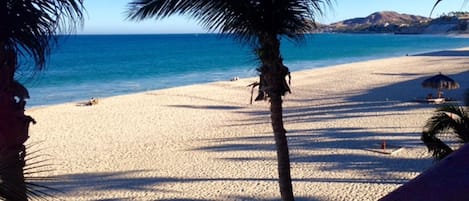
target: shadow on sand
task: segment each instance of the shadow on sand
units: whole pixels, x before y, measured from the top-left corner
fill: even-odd
[[[393,184],[403,184],[408,180],[392,174],[397,172],[404,173],[412,173],[421,172],[432,164],[432,160],[428,158],[416,158],[388,157],[381,154],[359,154],[371,144],[380,143],[376,139],[392,136],[397,138],[391,138],[388,143],[408,147],[424,147],[419,138],[419,133],[411,132],[400,132],[404,129],[421,130],[421,126],[408,127],[404,128],[400,125],[371,128],[381,132],[373,132],[366,128],[334,127],[330,128],[316,129],[289,130],[288,134],[290,149],[298,152],[310,154],[299,154],[291,153],[291,162],[299,164],[303,163],[312,164],[328,164],[320,165],[320,169],[326,171],[358,170],[366,174],[367,178],[311,178],[293,181],[295,182],[360,183]],[[361,94],[343,94],[332,98],[338,100],[342,99],[342,102],[325,104],[316,104],[314,99],[296,99],[287,101],[304,102],[306,106],[284,108],[284,121],[288,129],[288,124],[305,122],[312,123],[338,119],[349,120],[360,117],[379,117],[384,112],[388,115],[402,115],[419,108],[435,108],[440,105],[418,103],[414,101],[418,97],[433,92],[433,89],[423,89],[421,83],[428,75],[404,73],[397,74],[379,74],[383,76],[405,76],[410,77],[407,81],[371,89]],[[275,152],[272,133],[262,133],[255,136],[226,138],[207,139],[207,146],[200,147],[194,150],[212,152],[221,152],[242,151],[247,152],[268,151]],[[270,124],[269,111],[235,110],[233,112],[248,114],[251,118],[228,125],[234,127],[243,126],[252,126],[260,124]],[[457,100],[462,100],[464,91],[468,86],[469,70],[461,73],[448,75],[460,83],[461,88],[453,91],[447,91],[445,95]],[[250,157],[226,157],[220,159],[243,163],[251,161],[275,161],[275,158]],[[335,149],[345,149],[356,150],[349,154],[318,154],[317,150],[332,150]],[[303,198],[308,201],[315,198]],[[423,123],[427,119],[422,119]]]
[[[342,102],[335,102],[327,104],[316,104],[314,99],[295,99],[287,101],[303,102],[305,106],[284,108],[285,123],[294,122],[313,122],[324,121],[330,119],[348,119],[356,117],[370,116],[374,115],[378,112],[391,112],[391,115],[400,115],[399,111],[407,111],[418,108],[435,108],[440,105],[421,103],[416,101],[423,98],[430,93],[436,94],[436,89],[423,88],[421,85],[422,81],[434,74],[429,74],[425,76],[418,74],[410,74],[406,73],[400,74],[385,74],[375,73],[386,76],[406,76],[417,77],[414,79],[410,79],[406,81],[398,83],[370,89],[364,93],[358,94],[343,94],[341,97],[336,95],[330,99],[343,100]],[[455,90],[444,90],[444,96],[456,100],[453,104],[459,104],[463,99],[465,90],[469,87],[469,70],[461,73],[448,75],[459,83],[461,87]],[[251,116],[251,118],[239,124],[234,124],[231,126],[244,126],[270,122],[269,115],[269,111],[240,111]]]
[[[324,183],[350,183],[401,184],[408,181],[389,173],[404,172],[420,172],[432,162],[428,159],[422,159],[391,157],[387,157],[377,154],[360,154],[363,149],[370,144],[376,143],[376,137],[397,136],[399,139],[392,139],[387,143],[403,145],[407,147],[418,146],[424,146],[415,138],[416,133],[402,132],[401,124],[394,127],[377,127],[373,129],[386,131],[388,132],[371,132],[363,128],[340,127],[316,129],[304,129],[290,130],[287,134],[289,138],[290,150],[299,150],[291,154],[292,162],[298,164],[328,164],[318,167],[325,171],[359,170],[367,174],[367,178],[328,178],[316,177],[297,179],[293,178],[293,182]],[[424,78],[417,74],[404,74],[381,74],[387,76],[416,76],[420,77],[403,82],[371,89],[362,94],[337,96],[332,98],[337,99],[342,98],[343,102],[324,104],[315,104],[314,99],[298,99],[289,101],[304,102],[306,106],[284,108],[285,124],[303,122],[311,123],[339,119],[346,120],[366,116],[377,116],[377,112],[388,112],[388,115],[399,115],[404,112],[417,108],[435,107],[435,105],[411,103],[416,96],[425,95],[422,91],[420,84]],[[134,170],[136,171],[111,172],[59,175],[54,180],[44,181],[44,185],[61,190],[65,195],[87,191],[91,193],[98,193],[103,191],[154,192],[169,192],[162,185],[181,183],[217,182],[260,181],[276,184],[278,179],[266,178],[191,178],[147,177],[137,176],[149,174],[140,174],[151,170]],[[195,148],[194,151],[217,152],[231,152],[238,151],[249,152],[268,151],[275,152],[272,133],[265,133],[250,137],[240,137],[205,139],[209,145]],[[196,109],[226,110],[248,114],[250,118],[237,123],[229,122],[232,127],[270,123],[268,111],[254,111],[235,106],[207,106],[173,105],[173,107]],[[467,79],[469,71],[449,76],[458,81],[463,89],[446,93],[453,98],[461,100],[464,88],[469,86]],[[243,163],[251,161],[277,160],[274,158],[250,157],[246,153],[247,157],[227,157],[219,159]],[[332,152],[327,154],[317,154],[319,150],[332,150],[341,149],[359,150],[348,154],[336,154]],[[98,201],[123,201],[139,199],[132,197],[103,198]],[[209,201],[182,197],[161,200],[165,201]],[[242,200],[253,201],[259,199],[252,197],[234,197],[229,200]],[[323,199],[312,197],[298,197],[297,200],[312,201]],[[170,189],[176,192],[180,189]],[[407,102],[412,104],[401,104]]]
[[[268,182],[275,186],[278,179],[268,178],[172,178],[150,177],[137,177],[133,175],[143,172],[147,172],[147,170],[135,171],[113,172],[60,175],[51,180],[39,182],[37,184],[45,185],[51,188],[60,189],[60,193],[64,194],[85,193],[89,196],[94,194],[102,196],[99,192],[110,191],[125,191],[131,194],[138,192],[143,192],[147,194],[150,192],[156,193],[169,192],[158,188],[158,186],[186,183],[189,184],[201,182],[218,182],[222,183],[243,181],[264,182]],[[292,179],[296,183],[304,182],[311,183],[358,183],[395,184],[401,184],[406,181],[402,179],[386,180],[375,180],[355,178],[303,178],[301,179]],[[142,200],[152,199],[150,194],[143,197],[112,197],[107,192],[108,197],[103,197],[95,200],[98,201],[119,201]],[[179,197],[167,199],[157,199],[161,201],[213,201],[210,199],[199,199]],[[227,200],[236,200],[251,201],[259,200],[259,198],[246,196],[241,197],[232,195],[225,195]],[[297,197],[296,200],[305,201],[318,201],[324,199],[311,197]],[[184,192],[175,189],[171,191],[184,195]],[[278,200],[278,198],[264,199],[265,200]],[[51,194],[58,194],[52,191]]]
[[[447,50],[443,51],[439,51],[426,53],[414,55],[412,56],[453,56],[457,57],[462,56],[469,56],[469,50]]]
[[[385,86],[371,89],[363,94],[353,96],[347,100],[350,101],[376,101],[389,100],[401,102],[406,102],[415,100],[415,98],[424,97],[426,94],[431,93],[436,94],[436,89],[427,88],[423,88],[421,84],[425,79],[429,77],[437,74],[438,72],[433,73],[435,74],[430,74],[413,79],[407,81]],[[460,88],[455,90],[444,90],[444,95],[445,97],[461,101],[463,100],[465,90],[469,87],[469,80],[467,79],[469,76],[469,70],[456,74],[446,74],[450,77],[456,81],[460,84]],[[389,76],[409,76],[406,74],[402,75],[396,74],[398,75],[386,75]],[[462,62],[461,65],[465,65]],[[426,106],[424,104],[420,106]]]
[[[110,172],[75,174],[61,175],[57,176],[50,180],[39,182],[38,183],[42,185],[45,185],[51,188],[60,189],[60,193],[67,194],[81,193],[86,192],[87,195],[99,194],[99,192],[110,191],[125,191],[131,194],[138,192],[143,192],[147,194],[147,192],[152,192],[157,194],[159,192],[169,192],[158,188],[158,186],[186,183],[190,184],[202,182],[217,182],[224,183],[228,182],[247,181],[260,182],[258,181],[276,183],[277,179],[267,178],[173,178],[151,177],[144,177],[134,176],[141,173],[152,172],[148,170],[136,170],[134,171]],[[96,201],[119,201],[142,200],[147,200],[152,199],[151,195],[145,195],[145,197],[122,197],[114,198],[106,197],[97,199]],[[161,201],[213,201],[210,199],[199,199],[180,197],[174,197],[176,198],[162,199],[157,199]],[[254,197],[239,197],[232,195],[226,195],[227,200],[240,200],[253,201],[259,199]],[[299,182],[315,182],[315,180],[309,179],[303,179],[295,181]],[[171,190],[184,196],[184,192],[177,189]],[[321,200],[319,199],[303,198],[299,197],[298,200]],[[330,182],[326,180],[317,180],[317,182]],[[58,192],[51,192],[52,194],[56,194]],[[271,199],[272,201],[278,199]]]

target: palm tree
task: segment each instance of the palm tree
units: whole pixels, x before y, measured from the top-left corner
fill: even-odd
[[[149,18],[161,19],[176,14],[188,15],[197,20],[210,31],[217,31],[226,35],[233,36],[241,42],[250,45],[255,51],[256,55],[260,61],[260,95],[258,99],[266,98],[270,100],[271,121],[276,143],[280,192],[283,200],[294,200],[293,191],[291,182],[289,153],[286,135],[283,122],[282,96],[291,91],[285,78],[290,74],[288,68],[284,65],[280,50],[281,37],[285,37],[294,41],[300,42],[303,38],[303,34],[308,33],[315,27],[314,21],[316,14],[322,14],[323,6],[330,5],[331,0],[133,0],[129,5],[129,19],[134,20],[141,20]]]
[[[25,184],[24,173],[26,150],[24,144],[28,138],[29,123],[36,123],[31,117],[24,114],[25,99],[29,98],[28,91],[22,84],[15,80],[15,74],[20,67],[18,60],[31,58],[34,63],[34,70],[43,70],[45,66],[47,57],[51,48],[57,40],[56,33],[73,30],[82,20],[82,0],[1,0],[0,6],[0,112],[0,197],[8,201],[21,201],[28,200],[28,196],[34,196],[34,192],[30,192]]]
[[[466,107],[462,107],[453,105],[446,105],[442,107],[437,109],[434,115],[428,120],[421,137],[422,140],[432,154],[436,160],[440,160],[444,158],[448,155],[453,152],[453,150],[450,145],[445,144],[438,136],[448,135],[456,139],[460,143],[464,144],[469,142],[469,107],[467,106],[469,103],[469,89],[466,95]]]

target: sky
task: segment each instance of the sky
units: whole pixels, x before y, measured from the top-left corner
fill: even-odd
[[[158,34],[181,33],[207,33],[197,22],[184,16],[174,16],[158,21],[151,19],[138,22],[126,20],[126,11],[127,5],[130,0],[85,0],[84,5],[86,10],[85,23],[83,28],[77,32],[80,34]],[[355,17],[364,17],[376,11],[395,11],[401,13],[419,15],[428,17],[435,1],[437,0],[335,0],[331,7],[325,7],[325,16],[317,16],[317,22],[327,24]],[[447,0],[441,2],[435,10],[431,17],[437,17],[444,13],[455,11],[464,11],[469,10],[469,6],[464,5],[464,0]]]

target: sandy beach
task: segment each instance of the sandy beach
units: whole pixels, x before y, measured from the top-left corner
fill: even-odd
[[[239,80],[188,86],[99,99],[99,104],[91,106],[77,106],[73,103],[34,108],[27,111],[38,123],[31,126],[28,144],[32,145],[29,151],[39,150],[52,166],[52,171],[39,175],[56,176],[54,180],[40,183],[58,189],[63,193],[52,192],[58,199],[82,201],[118,201],[139,200],[183,201],[278,200],[276,155],[267,102],[249,103],[251,89],[246,86],[257,79],[248,78]],[[460,82],[460,89],[445,92],[445,96],[457,100],[463,100],[463,91],[469,87],[469,48],[455,50],[354,63],[292,73],[292,93],[285,97],[284,106],[285,126],[288,131],[292,168],[293,186],[297,200],[320,201],[354,201],[377,200],[431,166],[433,162],[420,140],[420,134],[426,121],[438,105],[415,102],[429,93],[436,93],[435,89],[421,88],[421,81],[440,72]],[[389,148],[385,151],[397,151],[392,154],[378,153],[380,144],[384,139]]]

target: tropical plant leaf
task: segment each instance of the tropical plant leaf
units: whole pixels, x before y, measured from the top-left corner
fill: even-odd
[[[430,18],[434,10],[443,0],[437,0],[432,8],[431,12],[430,13]],[[468,0],[464,0],[463,3],[462,7],[463,7],[467,4]]]
[[[314,28],[315,16],[323,14],[321,7],[331,4],[331,0],[291,0],[287,1],[245,0],[140,0],[133,0],[129,5],[128,19],[133,20],[141,20],[150,18],[161,19],[173,15],[184,15],[196,19],[203,26],[209,30],[232,35],[241,41],[253,45],[257,44],[259,36],[264,33],[274,33],[280,36],[284,36],[295,41],[300,41],[303,39],[302,34],[311,32]]]
[[[51,45],[55,43],[57,34],[63,34],[75,30],[77,26],[81,26],[83,17],[82,11],[84,9],[82,4],[83,0],[2,0],[0,4],[0,33],[0,44],[1,48],[9,49],[13,49],[19,54],[33,58],[37,70],[42,70],[46,62],[46,57],[50,52]]]
[[[52,200],[54,197],[53,193],[61,192],[56,189],[43,185],[46,181],[56,180],[57,178],[44,175],[44,174],[52,171],[49,156],[41,153],[41,150],[37,150],[35,146],[31,146],[33,151],[27,154],[24,160],[16,156],[16,154],[9,157],[2,157],[0,160],[0,175],[10,175],[8,178],[0,177],[0,200],[7,200],[11,201],[16,200]],[[11,175],[18,175],[20,177],[11,177]]]
[[[434,114],[427,122],[424,128],[424,131],[421,138],[424,143],[432,154],[435,159],[440,160],[446,156],[453,151],[452,149],[439,138],[439,136],[447,135],[458,140],[459,143],[465,143],[469,142],[469,112],[466,107],[461,107],[453,105],[446,105],[437,109]]]
[[[441,160],[442,159],[454,151],[447,145],[445,143],[435,136],[435,133],[429,132],[423,132],[421,139],[427,147],[429,152],[431,152],[433,157],[437,160]]]
[[[432,8],[431,13],[430,11],[430,16],[431,16],[434,10],[437,6],[440,2],[441,3],[442,0],[437,0]]]

